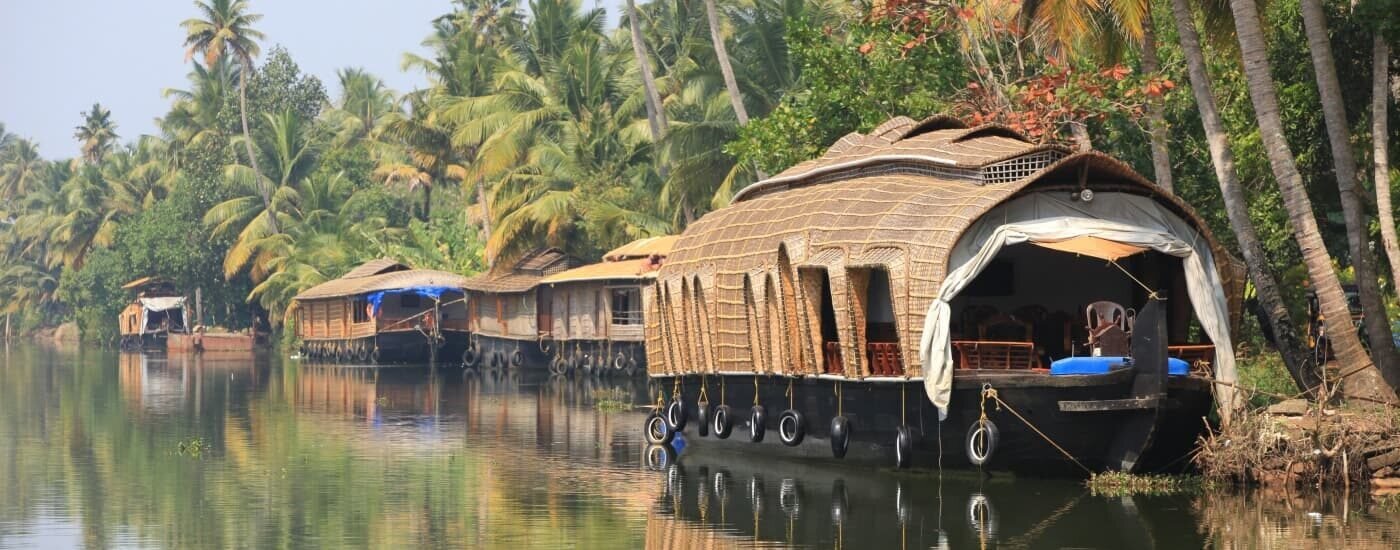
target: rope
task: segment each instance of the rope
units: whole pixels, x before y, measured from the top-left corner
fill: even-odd
[[[1116,267],[1144,290],[1148,294],[1148,299],[1155,300],[1164,300],[1157,291],[1150,288],[1144,283],[1123,267],[1114,260],[1110,260],[1109,263]]]
[[[789,381],[788,387],[785,393],[789,400],[789,409],[794,409],[794,399],[793,382],[791,378]]]
[[[986,420],[985,402],[989,399],[994,400],[999,409],[1004,406],[1008,411],[1067,458],[1086,472],[1090,474],[1094,473],[1066,450],[999,397],[998,391],[989,384],[984,384],[982,394],[983,408],[979,422]]]
[[[756,374],[753,378],[754,389],[753,402],[755,406],[759,405],[759,399],[758,394],[759,390],[758,377]]]
[[[708,403],[707,388],[707,377],[702,375],[702,383],[699,394],[698,403]]]
[[[844,400],[842,394],[842,387],[840,381],[834,382],[834,387],[833,392],[836,397],[838,406],[838,416],[844,416],[843,411]]]
[[[906,393],[907,384],[901,384],[901,425],[907,425]]]

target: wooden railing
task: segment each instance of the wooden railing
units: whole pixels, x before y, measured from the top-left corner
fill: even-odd
[[[1033,369],[1039,366],[1033,342],[980,341],[956,340],[951,342],[955,355],[955,363],[959,369],[993,369],[997,370],[1020,369]]]
[[[844,366],[842,354],[839,342],[825,342],[823,348],[823,372],[827,374],[842,374],[844,371]]]
[[[892,342],[872,342],[867,344],[867,357],[872,375],[879,376],[901,376],[905,374],[901,354],[898,343]]]

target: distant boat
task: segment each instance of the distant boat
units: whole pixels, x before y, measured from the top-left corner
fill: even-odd
[[[468,326],[462,276],[442,271],[415,269],[391,259],[381,258],[364,263],[339,278],[310,288],[295,297],[292,316],[296,335],[301,341],[300,355],[313,359],[365,363],[394,362],[421,362],[450,357],[454,363],[466,344]]]
[[[1183,467],[1212,405],[1211,380],[1235,381],[1230,332],[1240,318],[1244,272],[1191,208],[1108,155],[1036,143],[999,124],[970,127],[951,117],[935,117],[919,122],[898,116],[867,134],[849,133],[819,157],[741,190],[730,205],[707,214],[682,233],[645,298],[648,369],[668,404],[647,422],[647,439],[662,444],[680,430],[690,446],[727,445],[745,451],[915,467],[977,465],[985,468],[1044,471],[1150,470]]]

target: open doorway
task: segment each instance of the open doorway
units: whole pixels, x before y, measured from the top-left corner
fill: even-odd
[[[823,268],[801,269],[799,276],[804,288],[811,316],[818,320],[816,335],[818,339],[818,348],[821,352],[822,362],[822,372],[829,374],[843,374],[844,366],[840,345],[830,279],[828,272]]]
[[[904,372],[895,321],[890,279],[887,269],[877,268],[852,269],[851,278],[858,303],[858,311],[864,313],[864,323],[861,337],[870,374],[878,376],[902,376]]]

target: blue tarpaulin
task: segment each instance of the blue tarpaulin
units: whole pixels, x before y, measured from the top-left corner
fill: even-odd
[[[391,294],[414,294],[431,298],[438,301],[444,293],[451,292],[461,292],[461,288],[442,286],[416,286],[403,288],[372,292],[367,295],[367,299],[371,306],[371,311],[372,315],[377,315],[384,297]]]
[[[1104,374],[1110,372],[1113,368],[1126,362],[1128,358],[1115,356],[1097,357],[1073,357],[1056,360],[1051,364],[1050,375],[1075,375]],[[1185,361],[1175,358],[1168,358],[1168,374],[1175,376],[1186,376],[1189,371],[1189,366]]]

